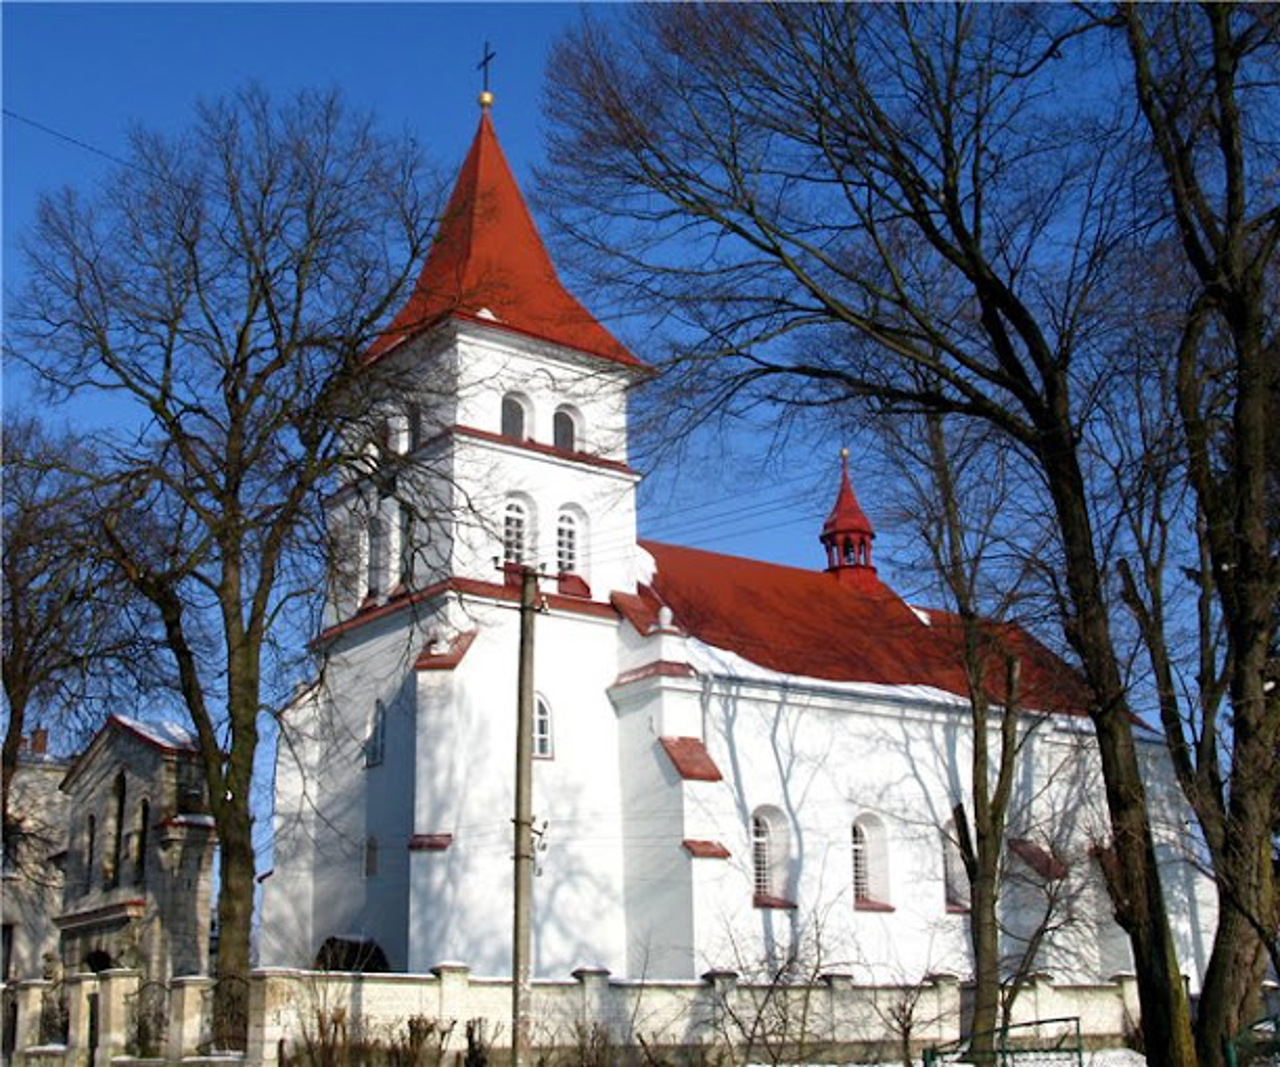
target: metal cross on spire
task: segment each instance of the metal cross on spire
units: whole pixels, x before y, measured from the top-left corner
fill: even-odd
[[[475,69],[483,71],[483,82],[480,100],[482,107],[487,107],[493,103],[493,95],[490,90],[489,84],[490,67],[497,54],[491,48],[487,38],[484,43],[482,58]]]

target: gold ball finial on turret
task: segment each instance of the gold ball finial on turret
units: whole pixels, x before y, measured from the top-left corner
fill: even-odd
[[[494,101],[494,94],[486,88],[479,95],[478,100],[481,108],[486,110],[490,108]]]
[[[842,460],[848,460],[850,453],[848,447],[842,447],[840,453]]]

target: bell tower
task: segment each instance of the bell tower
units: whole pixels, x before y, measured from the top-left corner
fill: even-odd
[[[835,575],[839,581],[857,584],[876,575],[872,559],[872,541],[875,535],[871,524],[858,502],[850,481],[848,465],[848,448],[841,451],[842,464],[841,481],[835,503],[823,526],[820,540],[827,552],[827,572]]]

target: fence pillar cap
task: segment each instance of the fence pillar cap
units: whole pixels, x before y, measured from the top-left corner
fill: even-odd
[[[580,966],[571,972],[571,977],[579,981],[582,981],[587,978],[600,977],[606,978],[610,976],[611,972],[608,968],[600,965]]]
[[[951,972],[943,971],[939,971],[929,973],[925,975],[925,980],[936,985],[949,984],[959,984],[962,980],[961,976]]]
[[[723,981],[736,981],[739,977],[738,972],[727,969],[713,969],[707,971],[701,976],[702,980],[709,983],[713,983]]]
[[[470,968],[468,964],[458,961],[442,961],[431,968],[431,973],[436,976],[440,977],[446,974],[457,974],[469,972]]]

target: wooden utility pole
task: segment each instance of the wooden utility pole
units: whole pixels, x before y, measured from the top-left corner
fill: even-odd
[[[521,570],[520,631],[518,681],[515,808],[513,977],[512,982],[512,1054],[515,1067],[526,1067],[530,1051],[531,929],[533,861],[532,802],[532,758],[534,703],[534,626],[537,609],[538,573],[532,566],[524,565]]]

